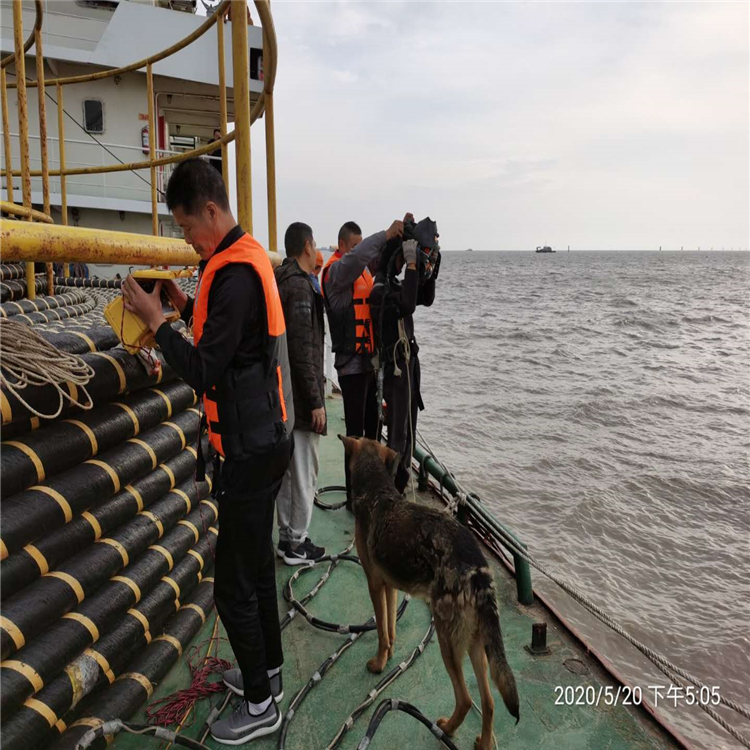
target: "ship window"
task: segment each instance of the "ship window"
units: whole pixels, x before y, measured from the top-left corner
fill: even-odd
[[[88,133],[104,133],[104,104],[98,99],[83,99],[83,129]]]
[[[111,10],[115,11],[119,3],[119,0],[76,0],[76,4],[83,7]]]

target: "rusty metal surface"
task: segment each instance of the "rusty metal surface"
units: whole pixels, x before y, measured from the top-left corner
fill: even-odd
[[[14,200],[13,189],[12,166],[12,161],[8,107],[6,71],[3,67],[0,71],[0,93],[2,108],[2,118],[4,153],[4,169],[6,177],[7,197],[11,204]]]
[[[238,222],[248,233],[253,234],[251,159],[249,75],[249,59],[247,25],[244,23],[232,22],[232,47],[233,53],[235,132],[236,180],[238,216]],[[232,10],[234,18],[245,19],[247,12],[247,0],[234,0]]]
[[[35,12],[36,12],[34,28],[23,46],[23,52],[26,53],[35,42],[35,35],[37,31],[41,29],[43,21],[43,5],[41,0],[35,0]],[[8,55],[0,61],[0,69],[4,69],[14,61],[15,57],[15,52]]]
[[[152,233],[155,237],[159,234],[158,225],[158,212],[157,197],[156,174],[156,168],[154,164],[156,154],[155,149],[156,134],[154,104],[154,96],[153,73],[151,62],[147,66],[147,87],[148,109],[149,145],[150,174]]]
[[[32,220],[47,223],[54,223],[51,216],[42,212],[12,203],[8,201],[0,201],[0,212],[27,219],[31,218]]]

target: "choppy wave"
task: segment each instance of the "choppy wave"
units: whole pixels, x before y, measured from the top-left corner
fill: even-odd
[[[417,311],[417,326],[426,410],[420,416],[420,428],[448,466],[490,504],[500,518],[515,528],[534,551],[587,591],[645,641],[747,705],[750,701],[750,471],[748,429],[750,410],[750,255],[738,253],[570,253],[542,256],[531,253],[476,253],[445,255],[434,307]],[[674,721],[699,747],[721,747],[727,735],[682,713]],[[629,667],[629,652],[604,639],[613,662]],[[482,289],[482,306],[466,305]]]

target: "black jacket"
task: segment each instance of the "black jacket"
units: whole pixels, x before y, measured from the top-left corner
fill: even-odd
[[[307,273],[300,267],[296,259],[287,258],[274,270],[286,322],[288,351],[294,397],[295,419],[294,429],[312,431],[312,410],[325,406],[324,346],[324,309],[322,296],[315,291]]]

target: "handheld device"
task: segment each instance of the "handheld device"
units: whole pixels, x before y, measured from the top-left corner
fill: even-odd
[[[105,318],[117,335],[124,348],[131,354],[136,354],[153,343],[154,335],[146,324],[135,314],[125,309],[122,295],[106,306],[104,313]],[[157,281],[191,277],[194,269],[188,268],[176,270],[160,267],[154,267],[135,271],[131,274],[147,292],[152,292]],[[162,289],[161,296],[163,313],[169,323],[179,320],[180,314],[168,298],[166,292]]]

